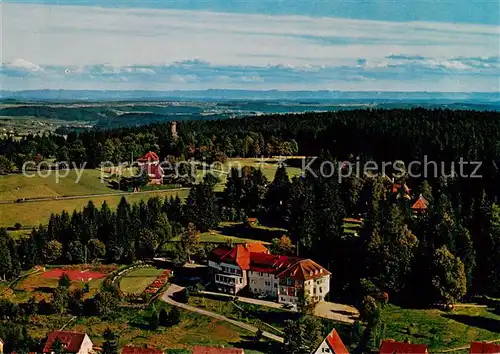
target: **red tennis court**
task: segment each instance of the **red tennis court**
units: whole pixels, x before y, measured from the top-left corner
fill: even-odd
[[[62,276],[63,273],[67,274],[70,279],[76,281],[82,281],[87,282],[93,280],[102,278],[106,276],[106,274],[98,272],[87,270],[65,270],[60,268],[58,269],[53,269],[46,272],[41,275],[47,278],[58,278]]]

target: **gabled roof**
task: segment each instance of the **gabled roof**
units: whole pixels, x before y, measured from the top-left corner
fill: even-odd
[[[151,348],[145,348],[130,346],[126,346],[121,349],[121,353],[124,354],[164,354],[164,352],[163,351]]]
[[[281,272],[288,268],[300,260],[300,258],[294,257],[261,253],[251,253],[250,266],[251,271],[267,273],[273,273],[273,274]]]
[[[193,350],[193,354],[244,354],[244,350],[243,349],[235,348],[227,348],[211,347],[199,346],[195,346]]]
[[[428,207],[429,203],[421,194],[418,199],[411,207],[411,209],[416,210],[426,210]]]
[[[399,342],[392,340],[385,340],[381,343],[379,354],[412,354],[414,353],[419,354],[423,354],[428,353],[427,348],[429,347],[425,344],[414,344]]]
[[[238,265],[242,270],[248,270],[250,266],[251,253],[257,254],[266,253],[270,252],[265,246],[257,242],[252,243],[239,244],[231,249],[223,246],[217,248],[212,251],[212,255],[218,260],[222,262]]]
[[[472,342],[470,347],[469,354],[481,354],[485,353],[490,354],[499,354],[500,352],[500,344],[487,343],[483,342]]]
[[[337,354],[349,354],[349,353],[346,348],[336,330],[337,329],[333,329],[330,333],[325,339],[328,346],[332,352],[332,353]]]
[[[52,352],[52,346],[54,342],[58,339],[64,347],[64,352],[73,353],[77,353],[80,349],[86,335],[87,334],[79,332],[61,331],[56,331],[49,333],[48,338],[44,347],[43,353],[48,353]]]
[[[138,158],[137,160],[140,161],[159,161],[159,157],[158,156],[155,152],[150,151],[143,156]]]
[[[258,242],[250,242],[252,243],[248,243],[244,244],[244,246],[249,252],[254,253],[269,253],[269,251],[262,243]]]
[[[315,262],[309,259],[304,259],[299,261],[276,276],[283,278],[292,278],[296,280],[307,280],[319,278],[330,274],[330,272]]]
[[[3,341],[0,337],[0,344],[5,344],[5,342],[3,342]]]

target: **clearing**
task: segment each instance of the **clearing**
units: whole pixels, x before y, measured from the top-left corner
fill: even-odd
[[[429,351],[444,350],[469,345],[471,341],[484,341],[500,339],[500,313],[493,308],[479,307],[456,307],[452,312],[446,312],[436,309],[405,309],[389,304],[384,309],[382,313],[383,322],[387,325],[385,337],[403,341],[408,338],[412,343],[424,343],[429,344]]]

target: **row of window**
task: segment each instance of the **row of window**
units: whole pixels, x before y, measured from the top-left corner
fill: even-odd
[[[216,275],[215,278],[216,281],[226,283],[232,285],[236,284],[240,284],[242,283],[242,279],[240,278],[236,278],[226,277],[222,275]]]
[[[235,274],[240,274],[240,271],[238,269],[229,267],[221,266],[223,272]]]
[[[270,287],[272,286],[272,282],[270,281],[265,281],[265,286]],[[257,280],[253,279],[251,279],[251,284],[257,284]],[[274,283],[274,288],[277,288],[277,283]]]

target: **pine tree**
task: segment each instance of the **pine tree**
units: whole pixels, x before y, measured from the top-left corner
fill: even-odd
[[[461,299],[465,295],[467,286],[466,281],[466,277],[463,263],[459,258],[455,256],[444,246],[434,252],[432,267],[432,285],[436,299],[437,300],[452,304]]]
[[[108,328],[107,328],[104,333],[103,337],[105,341],[104,342],[102,346],[102,353],[105,354],[117,354],[119,353],[118,342],[119,337]]]
[[[267,207],[268,212],[272,219],[276,221],[283,222],[287,217],[286,213],[288,201],[288,196],[290,192],[291,184],[285,166],[281,164],[276,171],[275,176],[273,182],[269,186],[265,198],[265,203]]]
[[[191,261],[191,257],[197,250],[199,246],[200,238],[200,234],[196,229],[195,224],[189,223],[187,229],[182,233],[180,241],[182,249],[183,249],[184,253],[188,256],[188,260]]]
[[[4,228],[0,228],[0,280],[5,280],[10,278],[12,271],[13,267],[12,260],[10,252],[8,245],[9,245],[9,236]]]

